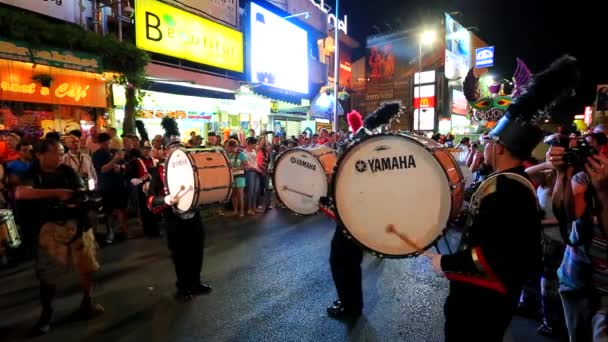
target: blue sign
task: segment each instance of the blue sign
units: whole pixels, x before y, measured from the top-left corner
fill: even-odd
[[[484,68],[493,66],[494,60],[494,46],[488,46],[490,47],[485,47],[476,49],[476,60],[475,67],[478,68]]]

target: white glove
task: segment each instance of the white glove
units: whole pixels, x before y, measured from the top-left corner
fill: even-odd
[[[168,195],[164,197],[164,201],[167,205],[172,206],[176,204],[177,204],[178,201],[173,197],[170,195]]]
[[[135,186],[138,186],[142,184],[143,182],[142,180],[138,178],[135,178],[131,180],[131,184]]]

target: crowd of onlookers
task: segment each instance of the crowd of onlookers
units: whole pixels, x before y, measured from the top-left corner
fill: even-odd
[[[102,200],[104,210],[95,230],[102,243],[109,244],[133,237],[136,231],[129,219],[134,217],[146,236],[160,237],[159,217],[152,215],[146,205],[145,183],[151,178],[151,173],[167,156],[167,145],[178,138],[158,135],[147,141],[134,134],[126,134],[119,137],[115,128],[108,127],[103,130],[94,125],[88,132],[76,130],[62,136],[52,131],[43,138],[58,140],[63,147],[62,163],[74,169],[88,189],[95,192]],[[318,134],[303,133],[288,138],[285,134],[268,132],[259,135],[253,130],[249,130],[247,136],[234,134],[222,140],[219,134],[210,132],[206,141],[194,132],[190,133],[190,139],[183,145],[187,148],[220,148],[225,151],[234,175],[232,199],[215,212],[219,215],[242,217],[246,215],[260,215],[271,209],[273,201],[271,180],[275,159],[281,152],[297,146],[308,147],[323,145],[336,149],[346,135],[322,129]],[[24,214],[14,199],[14,190],[36,160],[35,142],[26,140],[18,131],[0,132],[0,208],[11,209],[19,226]],[[34,249],[35,238],[25,227],[20,227],[25,249]],[[0,261],[7,263],[5,253],[0,249]]]

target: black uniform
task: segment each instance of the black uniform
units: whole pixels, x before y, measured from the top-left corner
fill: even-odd
[[[347,238],[343,232],[344,228],[338,223],[331,243],[330,260],[331,271],[338,295],[339,300],[347,313],[353,315],[357,315],[362,311],[363,303],[361,264],[363,257],[363,250],[352,240]]]
[[[363,249],[351,239],[347,238],[343,232],[346,228],[342,226],[338,223],[331,243],[330,258],[330,264],[332,275],[338,296],[339,300],[333,307],[328,308],[328,314],[333,317],[340,318],[344,316],[355,317],[360,315],[363,307],[362,277],[361,264],[363,257]],[[347,144],[338,147],[338,153],[342,154]]]
[[[138,209],[140,213],[144,232],[146,236],[154,237],[158,237],[160,234],[157,218],[148,209],[146,203],[146,195],[142,189],[142,185],[134,186],[128,184],[128,186],[132,186],[135,193]],[[134,149],[127,152],[125,156],[125,178],[127,182],[129,182],[133,179],[141,177],[142,168],[146,168],[141,160],[143,156],[139,150]]]
[[[203,260],[203,251],[205,235],[201,216],[198,210],[185,213],[178,212],[164,202],[165,195],[163,182],[161,177],[162,171],[162,167],[160,166],[151,171],[152,177],[149,191],[148,206],[153,213],[162,214],[165,221],[165,227],[167,234],[168,246],[170,250],[174,264],[177,281],[176,285],[179,293],[187,295],[208,292],[209,287],[201,283],[200,275],[202,270]],[[204,288],[208,288],[208,290],[201,289],[201,284]]]
[[[471,225],[466,229],[458,252],[451,255],[444,255],[441,260],[441,266],[450,282],[450,288],[444,311],[446,320],[445,327],[445,341],[501,341],[515,311],[523,284],[540,265],[540,244],[541,230],[540,217],[535,197],[531,190],[519,182],[499,176],[496,191],[483,199]],[[506,171],[527,177],[522,166]]]

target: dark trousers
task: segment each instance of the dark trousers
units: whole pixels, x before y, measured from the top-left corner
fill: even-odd
[[[205,235],[201,216],[197,213],[193,218],[184,220],[173,217],[166,220],[166,226],[168,246],[170,250],[174,265],[177,279],[176,284],[178,291],[189,291],[195,286],[200,283],[200,275],[202,270],[203,260],[203,251]]]
[[[332,276],[335,284],[339,299],[347,310],[354,312],[360,312],[363,307],[361,264],[363,257],[363,250],[353,241],[348,239],[340,230],[344,229],[337,225],[331,245],[330,262]]]
[[[446,301],[444,308],[445,321],[444,332],[446,342],[460,342],[464,341],[477,342],[502,342],[505,333],[511,321],[517,302],[517,296],[506,297],[496,292],[464,284],[450,285],[450,293]]]
[[[159,217],[151,212],[147,206],[147,195],[142,191],[141,186],[136,188],[137,196],[137,201],[142,222],[144,234],[148,236],[157,236],[160,234],[159,221]]]

